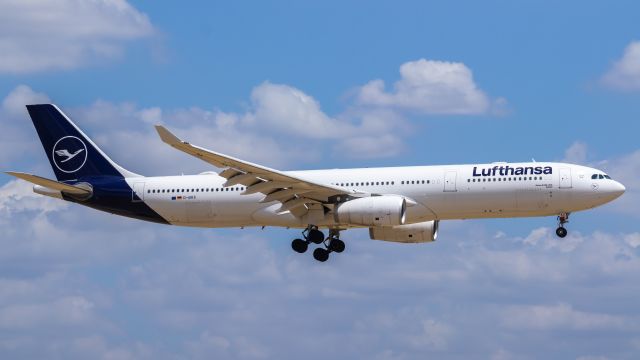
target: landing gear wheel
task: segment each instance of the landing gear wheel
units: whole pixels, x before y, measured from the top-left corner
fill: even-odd
[[[322,248],[318,248],[314,250],[313,255],[314,259],[320,262],[324,262],[328,260],[329,256],[329,251],[325,249]]]
[[[324,235],[322,231],[315,229],[311,229],[308,234],[307,239],[311,242],[318,244],[322,243],[324,240]]]
[[[291,245],[292,249],[298,253],[304,253],[307,251],[308,247],[308,243],[305,241],[301,239],[296,239],[292,241]]]
[[[341,240],[336,238],[332,238],[330,242],[328,248],[330,251],[334,252],[339,253],[343,252],[345,248],[345,243]]]
[[[567,231],[564,227],[558,227],[556,230],[556,235],[561,238],[562,238],[566,237],[568,232]]]

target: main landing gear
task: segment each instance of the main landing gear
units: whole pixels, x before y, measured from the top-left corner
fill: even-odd
[[[314,250],[313,255],[314,259],[321,262],[327,261],[331,252],[342,253],[345,248],[345,243],[339,239],[339,229],[329,229],[329,235],[325,240],[323,231],[318,230],[316,226],[311,225],[302,232],[304,239],[297,239],[293,240],[291,245],[293,250],[299,253],[305,253],[308,249],[309,243],[319,244],[323,244],[323,247],[319,247]]]
[[[556,230],[556,235],[561,238],[562,238],[566,237],[568,232],[567,231],[564,226],[565,223],[569,222],[569,213],[561,213],[558,217],[558,227]]]

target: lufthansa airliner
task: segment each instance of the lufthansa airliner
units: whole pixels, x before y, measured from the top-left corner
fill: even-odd
[[[305,253],[311,243],[318,245],[312,254],[315,259],[324,263],[330,254],[343,252],[346,244],[340,238],[341,231],[354,227],[368,228],[370,239],[404,243],[418,243],[435,241],[440,220],[457,219],[557,216],[557,236],[565,237],[569,213],[590,209],[614,200],[624,193],[625,187],[600,170],[573,164],[547,162],[472,164],[458,165],[341,169],[302,171],[281,171],[242,160],[194,145],[178,138],[163,126],[156,126],[160,139],[177,150],[198,158],[222,170],[194,175],[147,177],[128,171],[113,161],[54,104],[27,105],[28,111],[55,174],[56,180],[19,172],[7,173],[32,183],[34,192],[118,215],[165,224],[196,227],[225,227],[274,226],[302,229],[302,235],[290,244],[297,253]]]

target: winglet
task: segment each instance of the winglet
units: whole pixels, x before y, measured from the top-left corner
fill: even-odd
[[[182,144],[186,143],[182,141],[162,125],[155,125],[155,128],[159,135],[162,141],[172,146]]]

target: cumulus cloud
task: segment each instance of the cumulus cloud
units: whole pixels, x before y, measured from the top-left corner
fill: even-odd
[[[323,112],[315,99],[295,87],[267,82],[254,87],[248,109],[243,112],[225,112],[218,109],[205,109],[198,107],[166,109],[158,107],[141,108],[131,102],[114,103],[100,99],[87,106],[62,109],[117,162],[135,172],[152,175],[213,170],[210,165],[181,153],[163,144],[159,139],[152,125],[162,123],[173,130],[177,135],[196,144],[248,160],[274,167],[288,167],[318,159],[324,154],[337,158],[378,158],[398,155],[404,148],[402,138],[408,134],[408,125],[405,119],[390,111],[351,110],[333,118]],[[44,159],[40,145],[24,106],[31,103],[51,102],[46,94],[39,93],[24,85],[19,85],[3,99],[0,117],[4,130],[0,137],[0,159],[6,164],[24,162],[25,157]],[[45,161],[40,161],[41,170],[47,168]]]
[[[535,305],[531,306],[525,305],[510,306],[504,311],[502,319],[504,325],[511,328],[522,329],[545,330],[560,329],[565,328],[579,330],[625,330],[634,328],[634,322],[621,316],[586,312],[575,310],[571,305],[564,303],[552,305]]]
[[[3,2],[0,14],[0,56],[0,73],[30,73],[39,71],[76,68],[97,59],[110,59],[118,56],[123,52],[126,42],[150,36],[154,30],[147,16],[136,9],[125,0],[93,0],[89,1],[71,0],[56,1],[46,0],[29,1],[11,0]]]
[[[54,211],[66,208],[69,204],[56,199],[47,197],[37,194],[32,191],[33,185],[25,181],[19,180],[12,180],[0,187],[0,212],[20,212],[32,210],[37,210],[45,212]]]
[[[15,181],[1,188],[1,197],[20,196],[3,201],[0,222],[1,271],[0,284],[0,326],[4,330],[0,346],[1,357],[51,358],[62,352],[66,358],[128,357],[133,358],[300,358],[370,358],[483,357],[507,353],[516,357],[538,346],[538,357],[545,357],[545,345],[561,332],[566,339],[559,350],[582,349],[584,331],[615,331],[615,341],[605,335],[591,340],[605,355],[611,350],[632,353],[636,350],[617,341],[639,336],[633,324],[638,315],[633,295],[639,291],[635,275],[640,269],[636,233],[617,235],[597,233],[583,235],[573,231],[570,250],[556,243],[551,230],[543,227],[521,237],[504,232],[500,239],[474,231],[470,238],[464,226],[444,229],[442,242],[406,246],[368,241],[366,231],[347,231],[348,251],[331,259],[331,267],[291,252],[285,240],[296,235],[286,230],[207,230],[169,227],[124,219],[77,206],[51,207],[44,197],[25,198],[28,187],[17,189]],[[513,331],[541,333],[534,338],[513,335]],[[156,339],[172,338],[170,342],[150,340],[146,335],[152,328]],[[585,283],[590,295],[584,296]]]
[[[564,162],[576,164],[585,164],[587,160],[587,152],[588,148],[585,142],[576,141],[568,148],[565,151],[564,157],[562,161]]]
[[[244,120],[254,124],[266,127],[272,127],[284,133],[307,138],[338,138],[350,135],[357,129],[346,121],[335,120],[322,112],[320,105],[315,99],[296,88],[285,85],[266,82],[254,88],[251,95],[252,105],[252,111],[246,115]]]
[[[633,41],[625,48],[623,56],[613,64],[611,68],[604,74],[601,80],[605,86],[619,90],[630,91],[640,90],[640,41]]]
[[[23,115],[27,113],[25,105],[30,104],[39,104],[52,102],[46,94],[36,92],[26,85],[19,85],[11,91],[2,101],[2,109],[11,115]]]
[[[400,79],[394,85],[392,91],[387,91],[383,80],[373,80],[358,89],[357,98],[361,104],[393,108],[427,114],[480,114],[488,112],[492,106],[492,101],[484,91],[480,90],[473,78],[472,71],[463,63],[421,59],[402,64],[400,68]],[[500,98],[495,101],[498,106],[504,106],[506,99]]]

